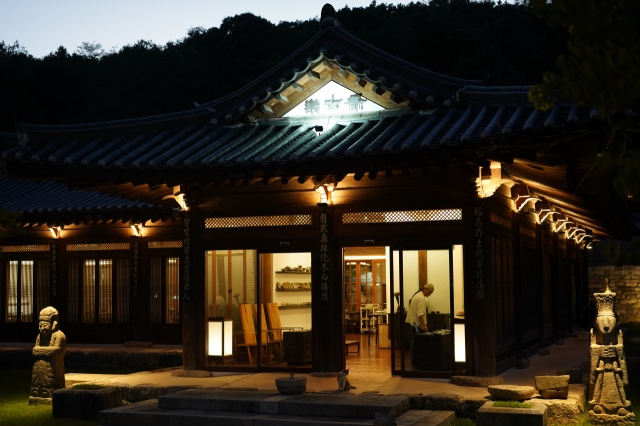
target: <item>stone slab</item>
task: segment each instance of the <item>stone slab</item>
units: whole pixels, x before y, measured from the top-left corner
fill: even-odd
[[[373,425],[373,418],[357,418],[280,415],[257,413],[217,412],[202,410],[170,410],[158,408],[158,400],[151,400],[99,412],[99,425],[104,426],[256,426],[279,426],[283,425],[292,426],[352,426]],[[396,417],[397,426],[450,426],[455,418],[454,412],[421,410],[413,410]]]
[[[529,402],[547,406],[547,424],[551,426],[558,425],[568,425],[577,424],[579,416],[583,410],[581,408],[575,399],[545,399],[538,397],[536,397],[527,402]]]
[[[162,396],[158,401],[158,407],[162,409],[190,409],[212,411],[259,413],[259,402],[269,398],[280,394],[276,392],[268,391],[256,391],[220,390],[214,390],[204,388],[198,389],[186,390],[178,393]]]
[[[536,389],[542,398],[547,399],[565,399],[568,397],[569,387],[569,375],[553,376],[543,375],[545,376],[536,376],[534,377]]]
[[[159,394],[159,388],[156,384],[146,383],[129,387],[124,389],[124,398],[128,401],[133,403],[153,399],[157,399]]]
[[[397,426],[448,426],[452,424],[455,418],[454,412],[450,411],[441,411],[419,410],[410,410],[396,418],[396,422]]]
[[[316,394],[314,395],[295,395],[278,403],[278,413],[289,415],[326,416],[330,414],[335,416],[347,418],[375,418],[375,412],[387,415],[392,412],[397,417],[410,409],[409,397],[392,395],[384,396],[340,394]]]
[[[177,370],[172,372],[171,371],[171,376],[176,377],[199,378],[210,378],[212,377],[211,372],[203,370]]]
[[[460,413],[459,417],[465,418],[469,418],[473,419],[478,409],[487,402],[487,398],[464,398],[460,405]]]
[[[507,385],[492,385],[487,388],[491,396],[496,399],[523,401],[529,399],[535,392],[535,388],[531,386]]]
[[[53,392],[53,403],[52,410],[54,418],[65,418],[69,417],[88,420],[98,418],[98,413],[103,410],[118,407],[122,405],[123,395],[122,389],[115,387],[108,387],[106,388],[97,390],[77,389],[70,388],[66,389],[60,389]]]
[[[429,394],[422,396],[422,403],[421,408],[426,410],[441,411],[452,411],[459,415],[460,415],[461,410],[460,406],[464,398],[460,395],[448,393],[435,393],[433,394]]]
[[[504,378],[500,376],[483,377],[477,376],[451,376],[451,383],[455,385],[461,386],[478,387],[486,387],[492,385],[499,385],[504,383]]]
[[[547,407],[543,405],[535,404],[529,409],[519,408],[493,407],[493,400],[484,404],[476,413],[475,421],[477,426],[511,426],[515,425],[522,426],[547,426]]]

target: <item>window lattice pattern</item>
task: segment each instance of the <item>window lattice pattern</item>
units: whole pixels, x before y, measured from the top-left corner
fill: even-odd
[[[98,251],[121,250],[130,250],[130,243],[103,243],[101,244],[70,244],[66,246],[67,251]]]
[[[491,222],[499,225],[504,227],[508,229],[512,229],[512,223],[510,220],[503,217],[497,214],[492,212],[490,215],[490,218]]]
[[[346,247],[344,253],[345,256],[378,256],[386,254],[385,247]]]
[[[182,248],[183,246],[183,242],[181,241],[150,241],[152,242],[148,242],[148,248],[151,249],[156,249],[177,248]]]
[[[346,213],[342,215],[342,224],[388,223],[417,222],[443,221],[462,220],[462,209],[442,209],[438,210],[423,210],[401,211],[377,212],[368,212]]]
[[[0,246],[0,251],[3,252],[45,252],[50,251],[50,245],[19,245],[17,246]]]
[[[255,227],[268,227],[291,226],[295,226],[312,225],[312,220],[311,215],[280,215],[276,216],[261,216],[231,217],[205,218],[205,228],[232,228]]]

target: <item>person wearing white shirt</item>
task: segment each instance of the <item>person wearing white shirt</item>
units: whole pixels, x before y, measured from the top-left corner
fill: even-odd
[[[411,359],[412,367],[416,365],[416,355],[415,351],[417,331],[416,330],[416,324],[420,331],[421,332],[427,332],[428,328],[426,323],[427,303],[427,299],[434,291],[434,285],[431,283],[427,283],[413,295],[409,302],[409,308],[407,314],[406,323],[412,325],[412,334]]]

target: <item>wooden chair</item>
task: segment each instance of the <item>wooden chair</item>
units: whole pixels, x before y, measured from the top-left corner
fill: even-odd
[[[236,347],[246,347],[249,361],[250,364],[257,362],[257,335],[255,329],[251,305],[247,304],[240,304],[240,313],[243,331],[242,333],[239,333],[242,338],[242,342],[239,342],[240,339],[236,339]],[[262,337],[262,343],[261,354],[264,353],[262,349],[266,349],[266,335]]]
[[[261,320],[262,322],[261,327],[263,343],[266,342],[267,348],[267,357],[268,355],[267,363],[271,360],[272,355],[275,355],[275,361],[279,362],[281,358],[282,348],[282,330],[278,329],[277,331],[273,326],[265,317],[265,309],[263,304],[261,315]],[[255,305],[254,313],[256,313],[257,305]],[[272,318],[272,314],[268,313],[270,319]],[[277,304],[274,304],[276,308],[277,310]],[[266,304],[270,306],[270,303]]]
[[[281,322],[278,305],[274,302],[266,303],[267,317],[267,321],[270,339],[275,342],[279,342],[280,351],[279,355],[280,359],[282,356],[283,342],[284,340],[283,331],[286,330],[303,329],[303,327],[282,327]]]

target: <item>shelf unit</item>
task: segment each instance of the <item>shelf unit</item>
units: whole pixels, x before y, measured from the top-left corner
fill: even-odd
[[[278,306],[278,309],[282,310],[295,309],[307,308],[311,308],[311,304],[309,304],[307,305],[286,306]]]
[[[305,289],[277,289],[274,291],[279,292],[292,292],[307,291],[311,291],[311,289],[309,287],[308,289],[304,288]]]

